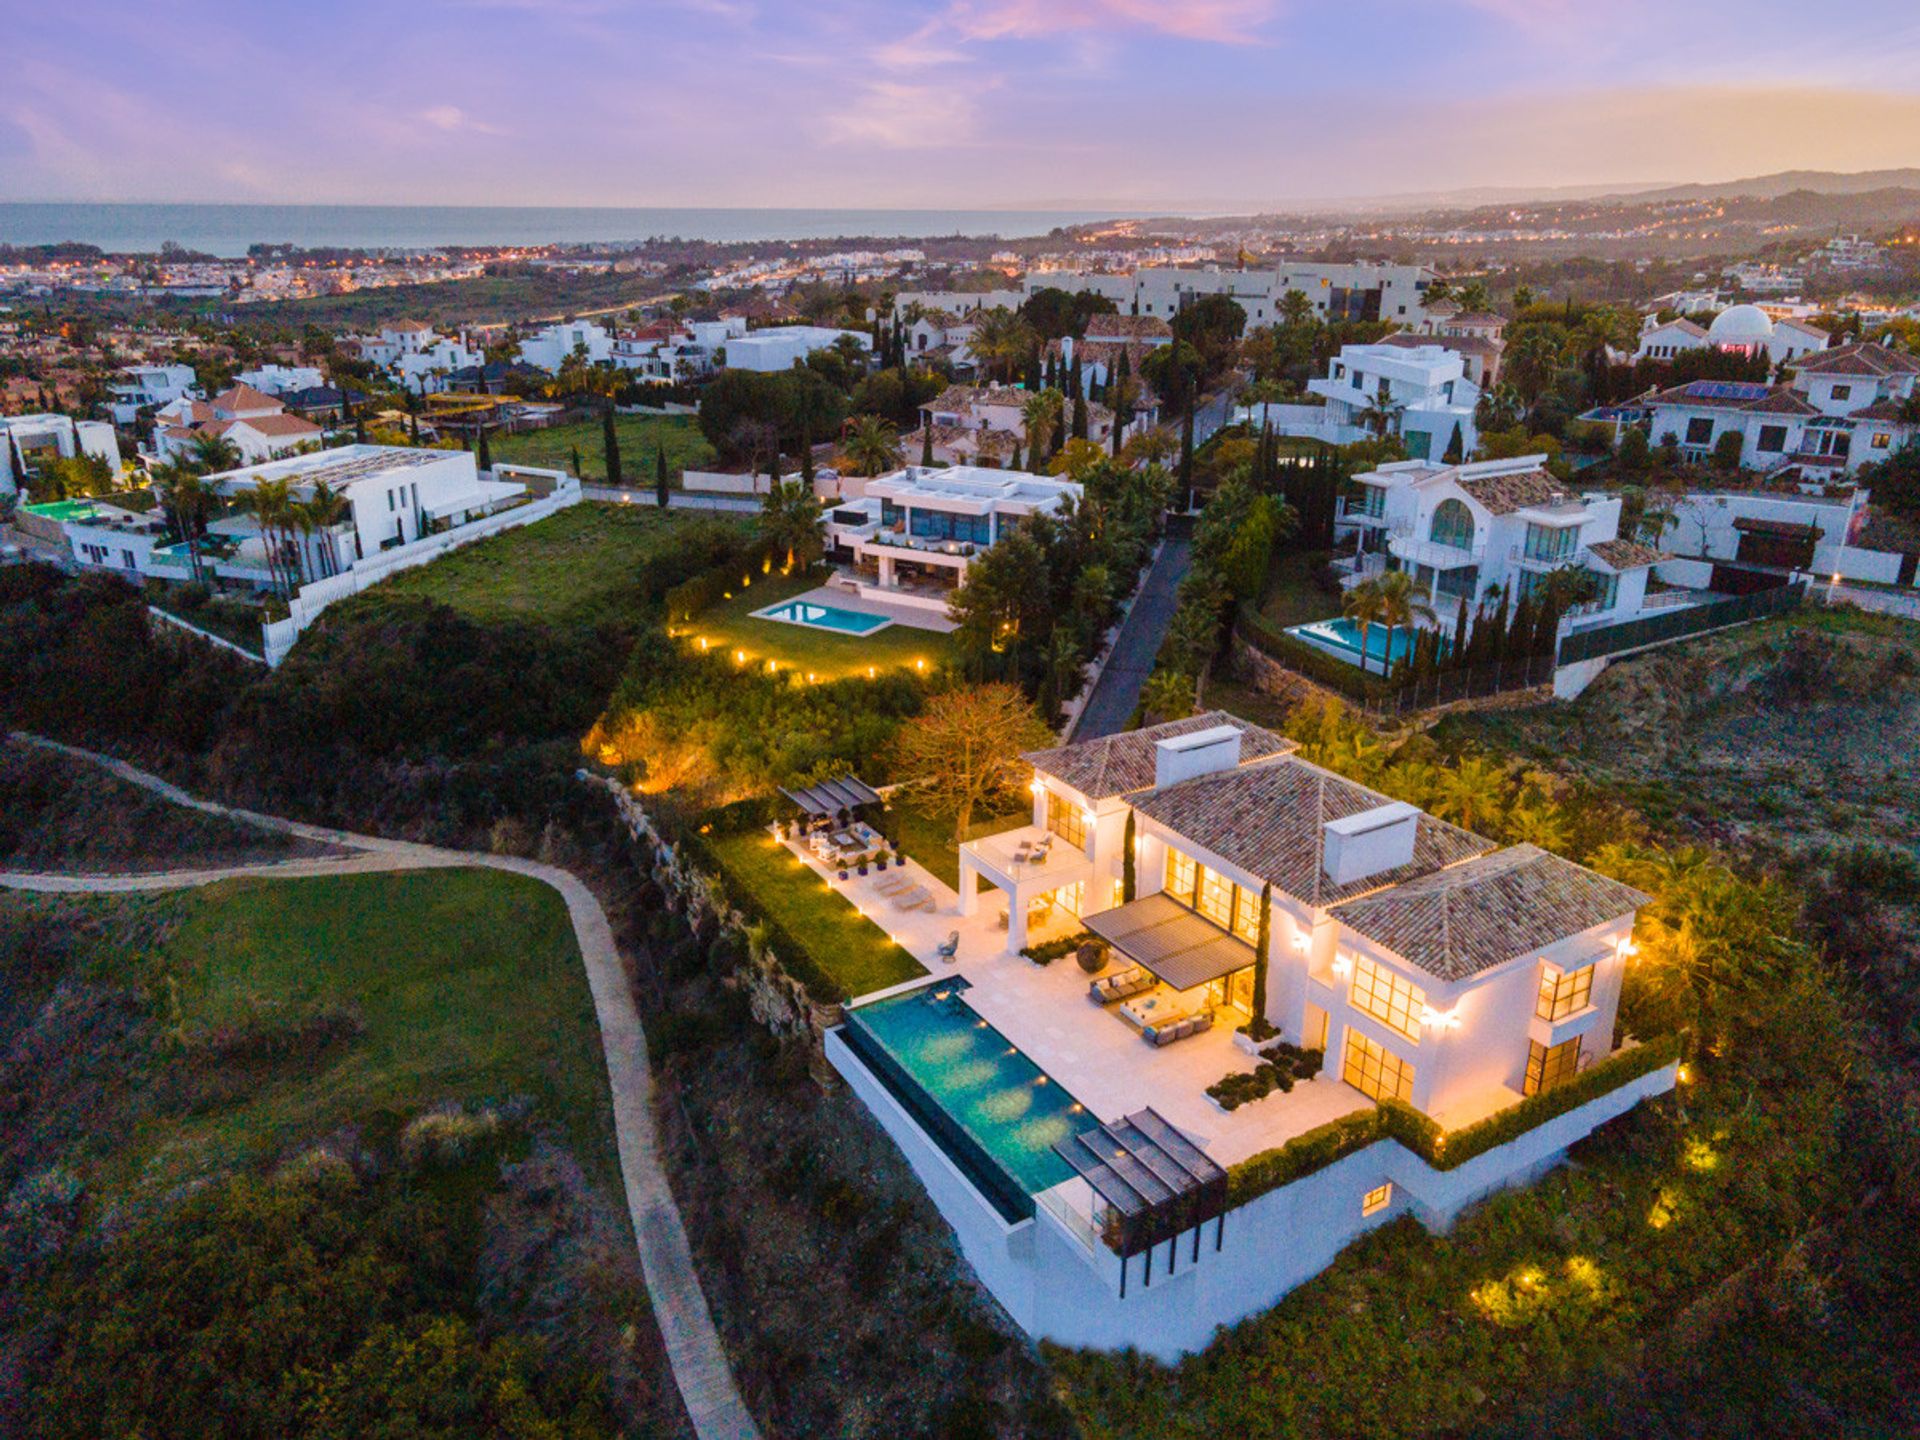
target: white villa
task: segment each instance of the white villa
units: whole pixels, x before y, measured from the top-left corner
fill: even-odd
[[[1249,329],[1277,322],[1288,293],[1305,294],[1317,315],[1326,320],[1386,320],[1415,327],[1426,319],[1425,294],[1439,274],[1427,266],[1363,262],[1341,263],[1286,261],[1272,269],[1148,266],[1123,274],[1063,270],[1030,272],[1023,281],[1027,296],[1045,288],[1103,295],[1131,314],[1171,318],[1198,297],[1226,294],[1244,309]]]
[[[162,406],[189,394],[197,385],[196,375],[192,366],[184,364],[144,364],[123,366],[117,373],[119,378],[109,384],[109,412],[116,425],[132,425],[142,408]]]
[[[1764,355],[1776,366],[1826,348],[1830,338],[1827,333],[1797,318],[1774,318],[1756,304],[1737,304],[1722,311],[1705,327],[1683,317],[1662,323],[1649,315],[1633,358],[1669,360],[1689,351],[1708,348],[1745,356]]]
[[[225,438],[235,446],[244,462],[257,463],[323,442],[323,428],[298,415],[289,414],[283,401],[244,384],[237,384],[208,402],[183,396],[156,412],[152,443],[154,456],[164,460],[188,453],[196,435],[208,434]]]
[[[1920,375],[1920,359],[1870,342],[1811,352],[1789,363],[1789,385],[1703,380],[1649,393],[1621,409],[1644,418],[1650,439],[1656,445],[1672,440],[1692,459],[1709,458],[1725,433],[1741,436],[1740,464],[1772,473],[1796,470],[1813,481],[1883,459],[1920,435],[1920,419],[1912,405]]]
[[[608,362],[618,369],[636,372],[644,379],[672,383],[706,374],[716,367],[719,357],[733,340],[747,333],[745,317],[734,316],[712,321],[659,321],[632,329],[614,331]]]
[[[583,353],[589,364],[601,364],[610,360],[612,353],[612,335],[603,325],[590,320],[553,323],[521,342],[517,358],[548,373],[557,373],[566,359],[577,351]]]
[[[1551,571],[1575,566],[1592,574],[1598,594],[1574,613],[1583,620],[1620,621],[1643,609],[1649,571],[1667,557],[1618,533],[1621,503],[1617,496],[1579,495],[1545,470],[1545,455],[1535,455],[1450,466],[1424,461],[1395,462],[1353,477],[1336,513],[1336,534],[1355,537],[1356,554],[1340,564],[1348,584],[1390,570],[1406,570],[1428,592],[1440,629],[1451,629],[1461,604],[1472,610],[1494,586],[1518,600]]]
[[[237,373],[234,378],[235,386],[248,386],[270,396],[277,397],[288,393],[320,388],[326,381],[320,369],[309,366],[295,366],[273,363]]]
[[[1352,444],[1375,436],[1368,417],[1384,412],[1387,435],[1397,436],[1414,460],[1438,459],[1448,453],[1457,434],[1462,455],[1471,455],[1479,440],[1474,414],[1481,391],[1468,377],[1469,355],[1436,338],[1417,337],[1419,341],[1345,346],[1330,363],[1328,375],[1309,380],[1307,390],[1325,401],[1323,405],[1271,403],[1248,407],[1240,414],[1257,428],[1270,424],[1276,434],[1318,439],[1333,444]]]
[[[1270,1307],[1365,1232],[1405,1214],[1438,1231],[1478,1198],[1540,1174],[1595,1128],[1676,1083],[1672,1049],[1636,1046],[1618,1033],[1617,1007],[1642,893],[1531,845],[1501,846],[1298,758],[1292,741],[1217,711],[1148,729],[1033,753],[1032,824],[960,847],[959,889],[926,916],[887,914],[883,894],[849,893],[936,971],[934,980],[854,1001],[827,1038],[828,1057],[894,1138],[950,1223],[975,1271],[1027,1333],[1072,1346],[1135,1347],[1167,1360],[1206,1346],[1218,1327]],[[1095,980],[1068,957],[1043,966],[1020,954],[1030,912],[1051,930],[1086,930],[1109,947]],[[1224,1107],[1207,1092],[1228,1075],[1252,1079],[1255,1049],[1284,1044],[1289,1084]],[[1521,1106],[1521,1123],[1476,1140],[1472,1126]],[[1326,1127],[1317,1155],[1286,1164],[1289,1144]],[[1554,1104],[1540,1098],[1577,1083],[1579,1094]]]
[[[56,412],[7,416],[0,416],[0,495],[10,495],[24,489],[23,466],[32,471],[42,458],[71,458],[82,453],[105,459],[115,476],[120,472],[122,461],[113,425],[98,421],[77,421]]]
[[[948,592],[957,585],[976,556],[996,543],[1014,523],[1029,515],[1052,512],[1081,494],[1081,485],[1064,479],[997,469],[960,466],[942,469],[913,466],[866,482],[864,497],[834,506],[824,517],[828,554],[849,568],[845,579],[865,598],[944,609]]]
[[[866,332],[808,325],[788,325],[749,331],[725,342],[725,363],[727,368],[764,372],[785,371],[802,362],[814,351],[831,348],[843,338],[851,338],[863,353],[871,350],[871,338]]]

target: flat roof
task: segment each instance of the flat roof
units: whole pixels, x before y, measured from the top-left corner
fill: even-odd
[[[409,447],[366,445],[355,445],[288,457],[218,473],[208,478],[219,483],[254,483],[264,479],[287,479],[307,486],[324,482],[336,489],[380,474],[423,467],[465,452],[420,449]]]

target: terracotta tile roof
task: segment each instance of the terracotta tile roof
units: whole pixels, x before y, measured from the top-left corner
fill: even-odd
[[[216,396],[211,403],[215,410],[235,414],[256,410],[278,411],[283,408],[279,400],[248,384],[237,384]]]
[[[1846,418],[1850,419],[1892,423],[1920,424],[1920,418],[1908,418],[1905,407],[1912,401],[1908,398],[1884,397],[1871,405],[1850,413]]]
[[[1639,891],[1531,845],[1517,845],[1339,904],[1333,914],[1348,928],[1444,981],[1464,980],[1593,927],[1628,917],[1651,898]]]
[[[1920,359],[1873,342],[1860,342],[1810,354],[1790,362],[1791,368],[1800,373],[1876,376],[1903,374],[1920,374]]]
[[[1671,558],[1668,554],[1631,540],[1617,538],[1594,543],[1588,547],[1591,554],[1616,572],[1651,566]]]
[[[1423,813],[1418,817],[1411,863],[1339,886],[1323,870],[1325,824],[1391,803],[1391,798],[1316,766],[1290,757],[1200,776],[1131,798],[1137,811],[1309,905],[1321,906],[1403,881],[1493,850],[1496,843]]]
[[[323,433],[320,427],[300,416],[281,413],[272,415],[240,418],[228,424],[233,425],[245,425],[261,435],[271,437],[282,437],[296,435],[307,435],[318,436]]]
[[[1504,353],[1504,342],[1483,336],[1465,335],[1426,334],[1410,332],[1395,332],[1375,343],[1409,349],[1436,346],[1455,353],[1489,356],[1497,356]]]
[[[409,319],[403,319],[387,323],[382,326],[383,331],[395,333],[413,333],[431,331],[433,327],[425,321]]]
[[[1465,492],[1496,516],[1508,514],[1524,508],[1550,506],[1567,502],[1571,495],[1565,484],[1543,469],[1476,477],[1455,475],[1455,480]]]
[[[1157,741],[1226,725],[1241,730],[1241,763],[1288,753],[1296,748],[1295,742],[1222,711],[1213,711],[1183,719],[1090,741],[1026,753],[1022,756],[1039,770],[1097,801],[1152,787],[1155,782]]]
[[[1488,312],[1470,312],[1466,313],[1455,313],[1446,317],[1446,323],[1457,325],[1490,326],[1504,326],[1507,322],[1504,316]]]
[[[1813,417],[1822,413],[1788,386],[1767,386],[1754,382],[1694,381],[1687,384],[1648,394],[1637,403],[1649,406],[1665,406],[1775,414],[1793,417]]]
[[[1140,340],[1149,338],[1170,339],[1173,333],[1168,322],[1157,316],[1098,314],[1090,317],[1083,333],[1088,340]]]

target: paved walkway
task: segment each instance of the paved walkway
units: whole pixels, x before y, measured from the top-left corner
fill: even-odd
[[[1169,535],[1122,627],[1111,654],[1086,703],[1072,736],[1075,742],[1099,738],[1123,730],[1131,716],[1175,610],[1175,592],[1190,564],[1190,541],[1187,537]]]
[[[673,1375],[699,1440],[757,1440],[759,1433],[738,1392],[694,1268],[688,1240],[661,1163],[645,1037],[606,914],[586,885],[568,871],[518,858],[453,850],[350,833],[232,808],[201,799],[156,776],[104,755],[17,732],[13,738],[86,761],[183,806],[360,852],[342,859],[314,859],[144,875],[71,875],[0,872],[0,887],[49,893],[146,891],[185,888],[237,877],[286,878],[422,868],[484,867],[529,876],[559,891],[567,906],[589,980],[609,1074],[622,1175],[645,1282]]]

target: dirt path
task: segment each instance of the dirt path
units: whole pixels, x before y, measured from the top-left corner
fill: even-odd
[[[568,908],[593,995],[609,1075],[622,1176],[643,1273],[677,1387],[700,1440],[757,1440],[759,1433],[737,1390],[693,1264],[686,1233],[661,1164],[652,1107],[653,1091],[644,1035],[606,914],[586,885],[568,871],[535,862],[364,836],[227,807],[188,794],[175,785],[113,758],[17,732],[13,738],[105,768],[121,778],[186,807],[353,850],[345,859],[309,859],[144,875],[0,873],[0,887],[46,893],[115,893],[176,889],[247,877],[288,878],[409,869],[484,867],[529,876],[559,891]]]

